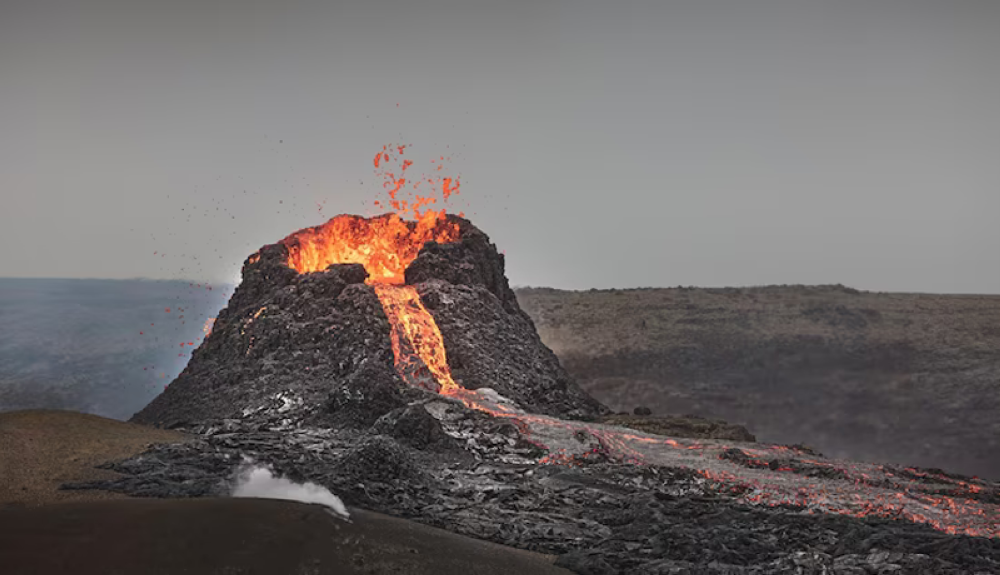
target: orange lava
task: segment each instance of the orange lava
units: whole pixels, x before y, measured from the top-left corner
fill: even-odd
[[[446,395],[461,396],[463,391],[453,379],[448,366],[441,334],[433,318],[424,307],[415,289],[405,285],[405,271],[426,242],[450,243],[459,239],[459,226],[447,220],[445,210],[436,211],[425,207],[438,201],[433,195],[415,195],[421,183],[436,183],[434,179],[418,179],[412,182],[413,192],[406,190],[408,179],[401,176],[414,164],[412,160],[401,160],[407,145],[386,145],[373,157],[373,165],[383,178],[388,201],[374,201],[377,206],[388,205],[396,212],[371,218],[349,215],[340,215],[319,226],[303,229],[280,241],[289,251],[287,265],[300,273],[321,272],[332,264],[361,263],[369,274],[366,283],[373,286],[391,325],[391,338],[396,370],[408,383]],[[459,191],[459,179],[443,178],[440,192],[444,201]],[[401,161],[398,177],[387,164]],[[408,200],[399,196],[401,192],[415,196]]]
[[[414,287],[404,285],[406,268],[416,257],[423,245],[429,241],[444,243],[457,241],[459,234],[459,227],[446,219],[444,212],[425,211],[420,220],[407,222],[394,213],[368,219],[351,215],[340,215],[322,225],[298,231],[281,241],[289,250],[287,265],[300,273],[323,271],[331,264],[361,263],[369,274],[366,283],[373,286],[391,325],[391,337],[396,369],[407,383],[446,395],[456,395],[459,387],[452,378],[447,362],[441,334],[433,318],[422,304]]]
[[[447,203],[452,196],[460,193],[460,179],[456,177],[427,176],[413,173],[414,160],[402,158],[409,145],[385,145],[374,157],[373,163],[377,177],[383,180],[383,188],[388,196],[388,200],[374,200],[374,205],[381,207],[385,206],[389,207],[402,217],[419,220],[426,216],[425,206],[438,203],[438,198]],[[443,165],[437,164],[434,171],[439,172],[443,169]],[[430,192],[421,195],[420,190],[422,186]],[[403,177],[409,168],[411,172],[410,177]],[[445,161],[445,157],[440,155],[440,161]]]
[[[361,263],[369,274],[368,284],[403,284],[405,268],[415,259],[421,248],[428,241],[447,243],[457,241],[459,234],[458,226],[446,220],[444,212],[427,211],[419,221],[406,222],[396,214],[389,214],[369,219],[351,215],[340,215],[319,226],[303,229],[280,241],[289,249],[288,266],[301,273],[324,271],[330,264],[347,263]]]
[[[446,358],[442,336],[433,318],[422,304],[415,288],[411,286],[396,286],[379,283],[373,286],[391,325],[391,338],[397,372],[410,384],[446,395],[453,395],[459,387],[452,378]]]

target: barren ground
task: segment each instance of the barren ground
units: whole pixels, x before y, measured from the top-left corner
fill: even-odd
[[[110,479],[119,476],[115,472],[93,468],[99,464],[120,459],[141,453],[149,444],[185,441],[187,436],[179,432],[156,429],[75,412],[48,410],[30,410],[0,414],[0,507],[36,506],[51,503],[71,501],[122,498],[122,495],[100,491],[59,491],[58,486],[65,482]]]
[[[1000,334],[1000,296],[940,295],[859,292],[843,286],[783,287],[703,289],[698,288],[568,291],[539,288],[517,289],[519,303],[532,317],[542,338],[586,391],[618,411],[646,405],[656,414],[695,414],[745,425],[761,442],[805,443],[830,456],[931,467],[992,478],[1000,477]]]

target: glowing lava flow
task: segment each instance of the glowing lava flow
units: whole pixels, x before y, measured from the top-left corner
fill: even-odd
[[[417,222],[407,222],[394,213],[368,219],[351,215],[340,215],[319,226],[303,229],[282,240],[289,252],[288,266],[300,273],[324,271],[330,264],[361,263],[369,274],[367,283],[403,284],[405,268],[415,259],[425,242],[449,243],[458,240],[459,230],[457,224],[447,221],[444,212],[426,211]]]
[[[797,505],[806,511],[856,516],[898,517],[930,525],[947,533],[987,537],[1000,537],[1000,507],[983,500],[972,499],[984,488],[978,484],[959,481],[954,496],[921,491],[918,486],[871,464],[798,459],[801,465],[836,468],[840,473],[837,479],[811,477],[786,466],[769,467],[769,460],[796,455],[781,446],[741,446],[750,458],[743,467],[719,457],[730,446],[716,441],[675,440],[598,424],[568,421],[524,412],[493,394],[463,388],[454,380],[448,366],[443,339],[435,320],[423,305],[415,288],[404,284],[406,270],[426,241],[457,242],[460,229],[438,212],[425,212],[418,222],[406,222],[395,213],[368,219],[356,216],[339,216],[322,225],[300,231],[281,241],[289,250],[288,266],[302,273],[321,271],[336,263],[362,263],[370,275],[366,282],[373,287],[390,322],[395,368],[406,383],[462,401],[467,407],[508,419],[548,453],[537,462],[578,466],[597,453],[620,461],[690,468],[725,492],[748,504],[770,506]],[[578,438],[591,437],[596,444]]]
[[[290,250],[287,265],[300,273],[323,271],[331,264],[361,263],[369,274],[366,283],[373,286],[389,321],[396,369],[407,383],[449,396],[461,395],[459,386],[452,378],[447,362],[441,334],[433,318],[422,304],[414,287],[403,285],[406,267],[415,259],[421,247],[428,241],[447,243],[458,239],[459,227],[446,219],[444,213],[428,211],[417,222],[407,222],[394,213],[369,219],[348,215],[337,216],[325,224],[297,232],[281,241]]]
[[[445,350],[441,334],[433,318],[422,304],[414,286],[395,286],[378,283],[373,286],[391,325],[391,336],[396,370],[407,383],[446,395],[455,395],[459,387],[452,378],[445,354]]]

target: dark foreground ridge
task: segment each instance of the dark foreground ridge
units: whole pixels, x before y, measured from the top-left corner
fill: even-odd
[[[151,575],[208,575],[227,574],[258,575],[335,573],[339,575],[382,573],[404,573],[410,575],[503,575],[514,572],[529,575],[556,575],[569,573],[551,564],[546,558],[367,511],[352,509],[350,522],[330,518],[319,506],[286,501],[251,499],[204,499],[179,501],[152,500],[70,503],[33,509],[0,510],[0,551],[5,575],[25,575],[29,573],[72,573],[76,575],[105,575],[112,573]],[[94,529],[101,531],[95,541]]]
[[[582,574],[737,574],[1000,573],[1000,485],[934,471],[831,460],[803,448],[755,444],[747,431],[718,422],[674,422],[652,418],[616,416],[578,389],[538,337],[503,278],[503,259],[484,235],[465,220],[452,219],[463,227],[460,241],[448,245],[426,244],[405,275],[440,328],[452,374],[464,390],[450,396],[407,384],[395,370],[389,320],[360,266],[335,265],[320,273],[299,274],[286,266],[285,244],[268,246],[246,261],[243,282],[182,375],[134,421],[187,430],[198,436],[188,443],[154,446],[144,454],[107,466],[124,477],[64,485],[65,489],[106,489],[143,497],[217,497],[230,493],[235,473],[249,460],[271,466],[276,474],[325,486],[350,505],[394,515],[480,539],[559,556],[558,564]],[[656,435],[681,430],[687,439]]]

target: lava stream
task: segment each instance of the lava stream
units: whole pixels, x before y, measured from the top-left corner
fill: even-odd
[[[445,354],[445,349],[440,331],[433,318],[422,304],[415,288],[407,285],[397,286],[377,282],[373,287],[390,322],[392,347],[397,371],[407,383],[446,395],[454,395],[459,387],[452,378]],[[424,375],[427,371],[433,378],[432,382]]]
[[[603,425],[569,421],[527,413],[489,394],[461,387],[450,372],[441,332],[413,286],[405,285],[405,271],[427,241],[447,243],[459,240],[459,228],[441,212],[427,211],[417,222],[407,222],[394,213],[369,219],[353,216],[338,216],[323,225],[299,231],[281,242],[289,249],[288,266],[302,273],[324,271],[330,264],[361,263],[389,321],[395,368],[406,383],[459,400],[470,408],[508,419],[549,453],[538,462],[580,465],[596,450],[619,461],[692,468],[710,482],[735,493],[744,503],[770,506],[801,505],[810,513],[819,512],[857,516],[899,517],[931,525],[944,532],[989,537],[1000,537],[1000,510],[997,505],[971,499],[983,486],[961,481],[961,496],[915,493],[911,486],[871,464],[836,462],[846,480],[821,480],[796,473],[790,468],[768,469],[767,452],[785,457],[795,455],[780,446],[743,447],[758,465],[742,468],[717,457],[729,446],[714,441],[698,442],[665,438]],[[573,438],[591,436],[601,446],[597,448]],[[804,460],[816,466],[833,467],[835,462]]]

